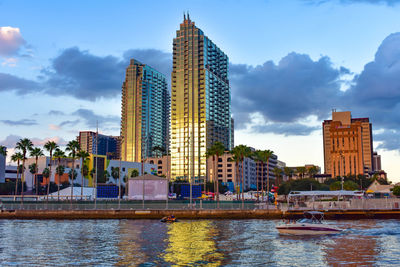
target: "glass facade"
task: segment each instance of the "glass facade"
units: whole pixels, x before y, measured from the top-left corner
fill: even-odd
[[[173,55],[171,119],[171,173],[172,179],[194,179],[194,182],[203,182],[206,176],[207,168],[206,151],[214,142],[219,141],[225,145],[226,149],[231,149],[233,145],[232,127],[230,101],[230,89],[228,77],[229,58],[190,20],[189,15],[180,26],[173,41]]]
[[[119,159],[119,137],[113,136],[108,136],[100,134],[90,131],[81,131],[77,139],[80,145],[80,149],[89,153],[94,154],[102,155],[106,155],[108,159]],[[97,143],[97,150],[96,147],[96,141]],[[95,139],[97,135],[97,140]]]
[[[143,159],[156,156],[158,152],[153,150],[154,147],[161,147],[167,152],[169,148],[169,127],[170,97],[165,76],[151,67],[136,60],[132,59],[126,71],[126,78],[122,87],[122,106],[121,127],[122,147],[121,145],[122,160],[127,161],[139,162]]]

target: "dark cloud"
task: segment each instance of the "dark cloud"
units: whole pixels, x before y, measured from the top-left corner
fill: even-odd
[[[395,33],[388,36],[382,43],[376,52],[374,60],[365,65],[364,70],[354,78],[353,85],[345,94],[342,103],[349,109],[354,109],[358,116],[370,117],[372,121],[374,128],[382,128],[390,130],[400,131],[400,96],[400,33]]]
[[[172,55],[173,54],[154,49],[133,49],[126,51],[123,55],[123,57],[128,66],[130,59],[134,58],[141,62],[141,63],[146,64],[155,69],[166,76],[169,86],[170,84],[170,80],[172,69]]]
[[[307,136],[308,135],[314,131],[321,130],[321,128],[319,127],[314,127],[298,123],[271,123],[273,124],[261,125],[256,125],[250,128],[252,132],[267,133],[272,133],[280,135],[288,136],[293,135]]]
[[[65,113],[61,111],[57,110],[50,110],[48,113],[48,115],[59,116],[65,115]]]
[[[18,77],[13,75],[2,73],[0,73],[0,92],[7,91],[14,91],[19,94],[23,94],[32,93],[36,91],[40,88],[38,83],[34,81],[21,78]]]
[[[399,150],[400,148],[400,131],[386,130],[382,133],[377,134],[374,136],[374,140],[382,142],[382,143],[378,145],[377,149],[390,150]]]
[[[3,123],[10,126],[27,126],[38,125],[37,121],[36,120],[26,119],[23,119],[19,120],[15,120],[17,121],[9,120],[0,120]]]
[[[292,123],[309,116],[314,115],[321,119],[326,118],[330,109],[341,94],[340,88],[341,82],[340,77],[350,71],[342,67],[337,69],[333,67],[328,57],[321,57],[318,61],[314,61],[307,55],[291,53],[280,60],[278,64],[268,61],[261,65],[254,67],[246,65],[239,65],[231,64],[230,69],[230,78],[232,90],[232,98],[233,112],[235,119],[235,127],[244,128],[244,123],[249,121],[250,115],[257,112],[262,115],[263,119],[267,122]]]
[[[59,127],[69,126],[71,127],[76,125],[80,122],[79,118],[78,120],[68,120],[64,121],[59,124]]]
[[[92,110],[84,109],[79,109],[74,112],[71,114],[77,116],[84,120],[84,121],[88,127],[92,128],[96,128],[98,124],[98,126],[104,129],[106,127],[115,126],[120,124],[120,117],[118,116],[106,116],[95,114]]]
[[[147,64],[164,74],[169,78],[172,66],[172,56],[168,53],[153,49],[133,49],[125,52],[122,59],[112,56],[108,56],[102,57],[94,55],[86,51],[81,50],[76,47],[66,49],[57,57],[52,60],[50,67],[42,71],[41,79],[44,84],[45,91],[52,95],[69,95],[81,99],[92,101],[106,97],[119,97],[121,92],[122,83],[125,78],[125,71],[129,64],[131,58],[137,59],[144,64]]]
[[[64,50],[58,57],[52,60],[51,68],[42,71],[44,81],[45,91],[52,95],[69,95],[81,99],[93,101],[103,97],[114,97],[120,94],[124,73],[124,65],[117,57],[109,56],[102,57],[91,54],[87,51],[83,51],[76,47]]]

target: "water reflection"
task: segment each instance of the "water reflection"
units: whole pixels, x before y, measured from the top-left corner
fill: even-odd
[[[150,220],[122,220],[119,225],[119,233],[120,239],[117,245],[119,258],[116,264],[118,266],[135,266],[146,263],[151,263],[155,264],[160,263],[159,254],[165,249],[166,245],[164,241],[166,237],[166,225],[161,223]]]
[[[86,266],[225,266],[305,266],[341,266],[379,266],[398,265],[400,254],[400,225],[397,220],[377,221],[373,220],[328,222],[338,224],[342,228],[350,228],[344,233],[336,236],[306,237],[280,236],[275,229],[277,221],[259,220],[184,221],[171,224],[163,224],[156,220],[107,220],[39,221],[0,220],[0,266],[65,266],[69,265]]]
[[[165,251],[164,256],[165,262],[178,266],[191,266],[189,265],[197,266],[201,265],[208,266],[217,266],[221,265],[221,260],[223,259],[223,255],[217,251],[216,244],[214,239],[218,231],[214,226],[212,221],[200,220],[202,221],[186,221],[172,224],[168,224],[168,246]]]
[[[346,222],[341,225],[342,228],[349,228],[344,233],[333,237],[333,242],[327,242],[324,249],[327,264],[335,266],[341,265],[368,266],[376,262],[376,258],[378,253],[377,244],[377,240],[366,234],[366,231],[377,228],[376,221],[372,220],[368,220],[364,221],[360,221],[357,223]]]

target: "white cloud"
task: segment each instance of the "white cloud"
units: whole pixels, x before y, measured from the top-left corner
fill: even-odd
[[[26,42],[23,38],[20,32],[20,29],[7,26],[5,27],[0,27],[0,56],[4,56],[6,57],[11,56],[17,54],[18,51]]]
[[[13,57],[9,57],[11,58],[6,58],[2,63],[1,65],[3,66],[16,67],[16,65],[18,61],[18,59]]]

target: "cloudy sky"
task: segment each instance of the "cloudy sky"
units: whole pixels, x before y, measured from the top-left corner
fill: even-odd
[[[110,1],[92,0],[82,1],[0,0],[0,144],[12,148],[20,137],[29,137],[37,146],[50,139],[63,144],[76,136],[79,130],[95,130],[98,120],[100,133],[119,135],[121,86],[129,59],[133,57],[156,68],[169,77],[172,63],[172,40],[185,11],[189,11],[191,19],[229,56],[233,114],[235,119],[235,143],[248,145],[261,149],[272,149],[286,165],[317,164],[323,167],[322,120],[331,118],[331,109],[352,111],[353,117],[369,117],[373,125],[374,147],[382,156],[382,164],[392,181],[400,181],[400,4],[400,0],[330,0],[178,1]]]

